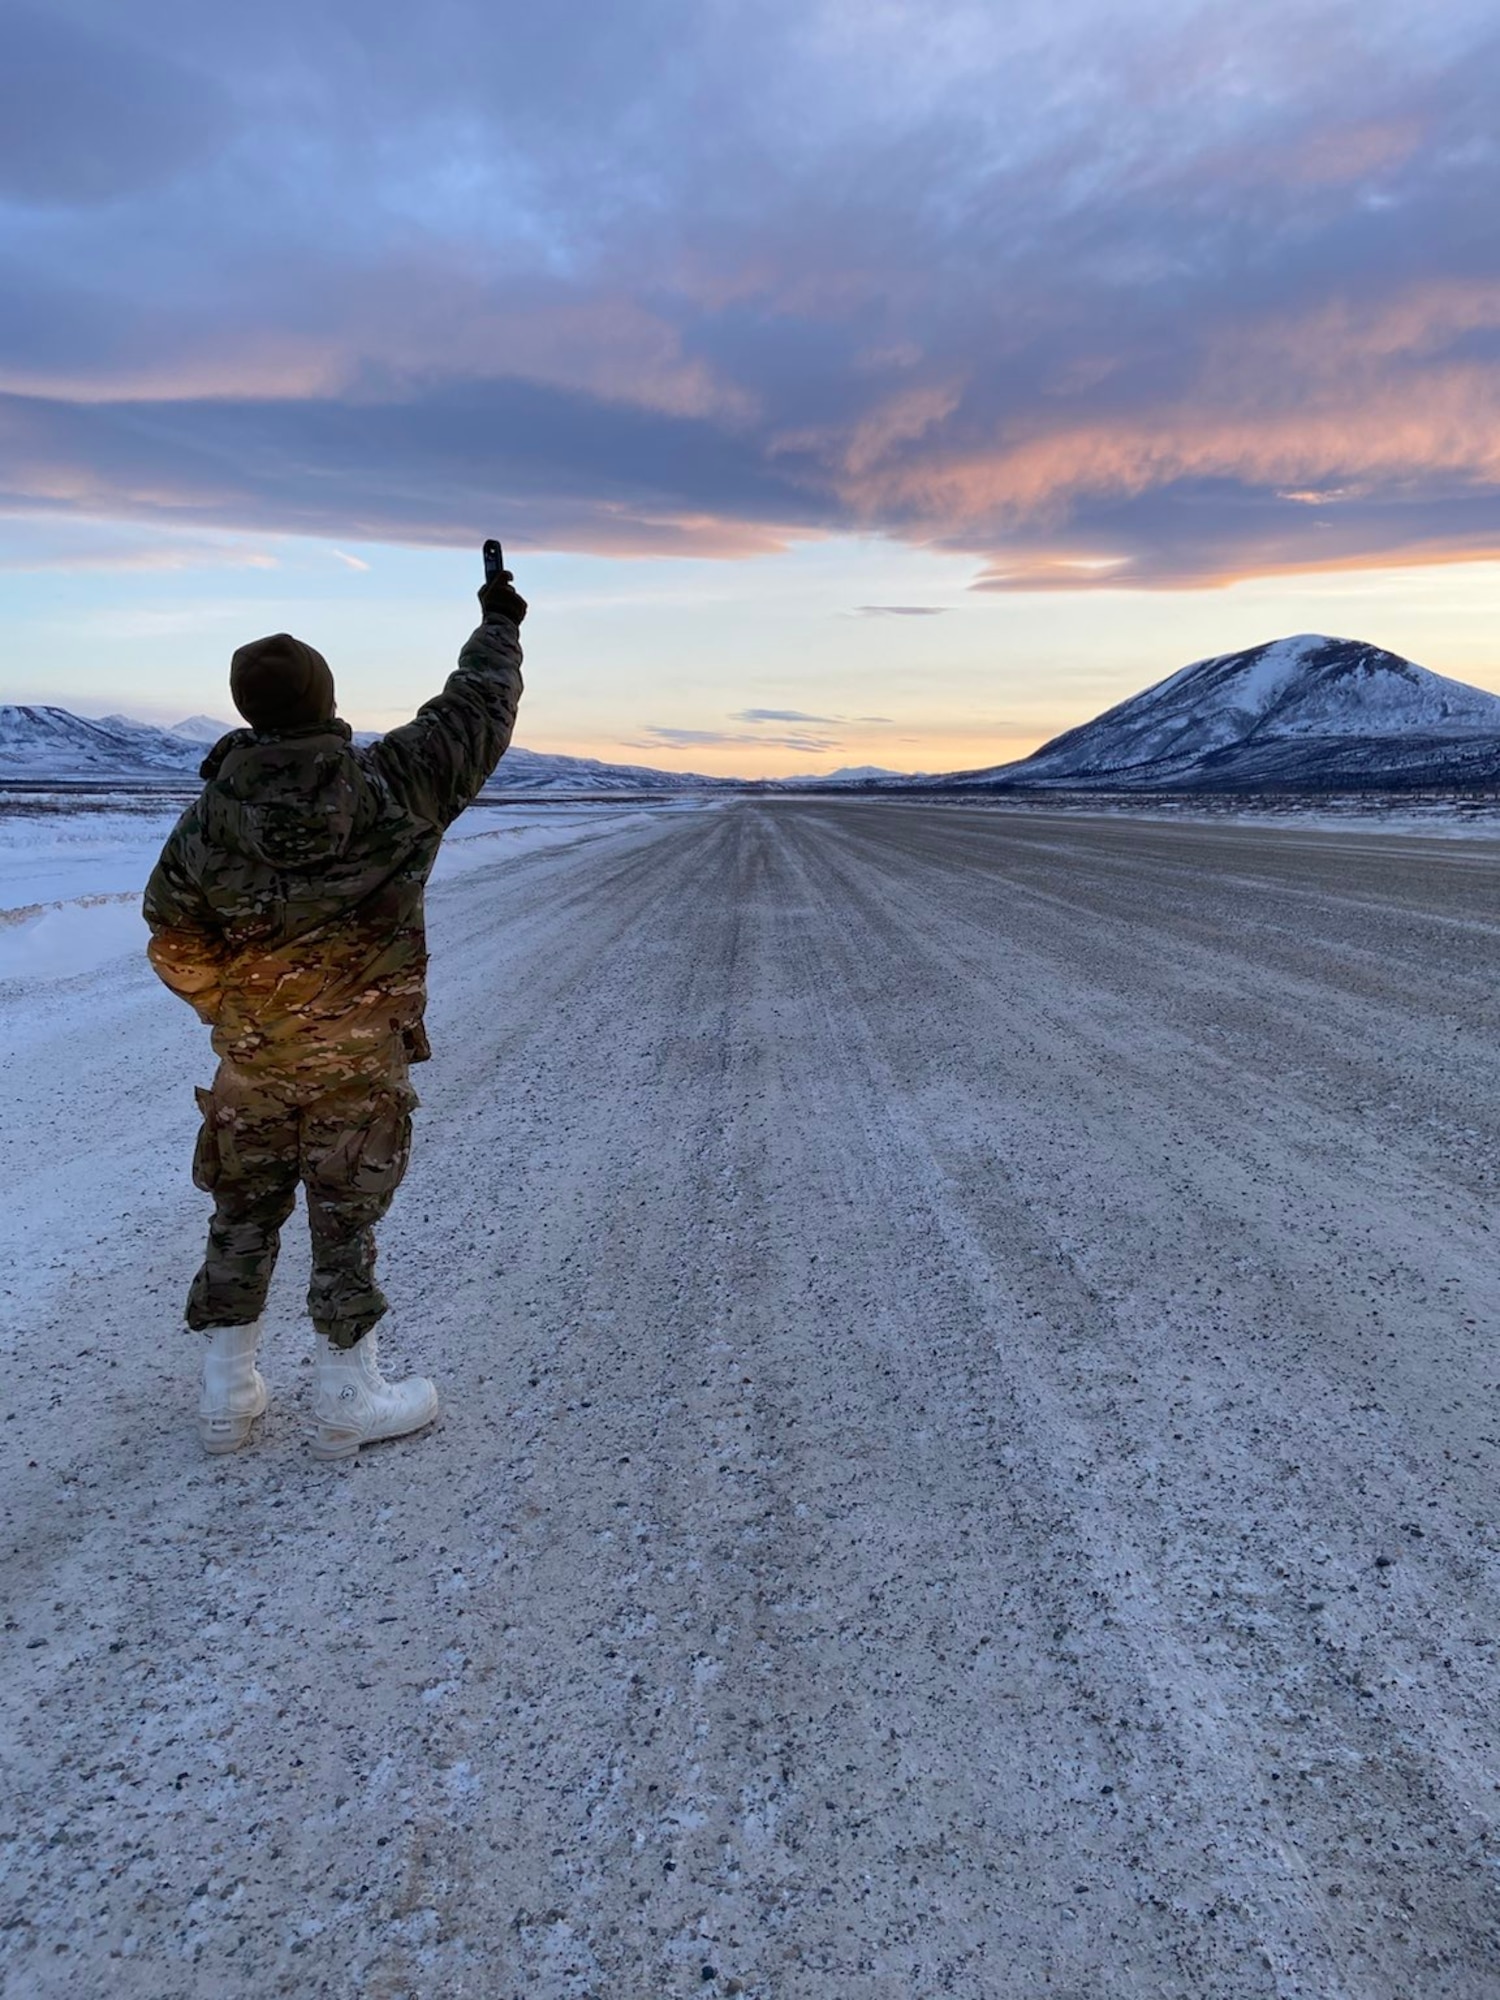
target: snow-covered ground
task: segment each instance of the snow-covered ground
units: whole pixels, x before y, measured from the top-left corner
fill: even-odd
[[[1500,845],[1278,827],[755,801],[583,825],[563,844],[475,843],[432,895],[433,1037],[411,1174],[381,1238],[391,1372],[418,1363],[441,1382],[442,1426],[333,1470],[310,1461],[304,1229],[289,1228],[264,1345],[273,1405],[252,1452],[208,1462],[191,1426],[197,1347],[178,1320],[206,1217],[187,1175],[208,1038],[133,956],[66,980],[0,984],[0,1478],[7,1641],[0,1711],[0,1987],[27,2000],[366,2000],[654,2000],[738,1992],[750,2000],[1114,2000],[1494,2000],[1500,1952],[1495,1198],[1500,1190],[1494,896]]]
[[[147,934],[139,909],[141,889],[181,806],[144,796],[130,805],[102,803],[72,809],[61,794],[42,810],[35,799],[0,796],[0,981],[69,979],[144,950]],[[1019,802],[974,795],[945,802],[942,810],[988,813],[1252,823],[1460,839],[1500,839],[1500,806],[1436,802],[1404,808],[1351,799],[1337,809],[1204,801],[1105,804],[1095,800]],[[434,882],[669,814],[718,810],[723,802],[691,796],[641,803],[477,805],[451,828],[434,871]],[[932,810],[929,804],[893,799],[889,803],[901,810]]]
[[[898,794],[882,795],[882,801],[919,810],[942,809],[1045,819],[1054,816],[1220,826],[1236,824],[1403,837],[1500,841],[1500,800],[1417,799],[1406,801],[1354,795],[1298,800],[1276,795],[1254,800],[1235,795],[1127,796],[1068,794],[1039,796],[1030,799],[975,793],[905,799]]]
[[[145,948],[147,932],[138,907],[146,879],[180,808],[143,798],[135,808],[68,809],[64,803],[40,811],[35,802],[0,798],[0,981],[71,978]],[[433,873],[435,882],[643,820],[656,813],[699,809],[693,800],[650,806],[476,806],[451,828]]]

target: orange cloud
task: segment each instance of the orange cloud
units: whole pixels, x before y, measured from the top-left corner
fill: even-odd
[[[1398,501],[1405,495],[1478,495],[1500,483],[1500,375],[1487,360],[1462,355],[1465,336],[1500,334],[1500,285],[1434,286],[1362,315],[1346,303],[1227,329],[1206,343],[1192,376],[1172,396],[1076,415],[1036,406],[1005,421],[990,441],[955,445],[936,419],[951,406],[944,391],[932,403],[934,434],[900,420],[911,393],[891,405],[891,422],[864,425],[859,454],[845,453],[836,476],[844,500],[867,521],[898,516],[915,530],[963,547],[1019,541],[1015,556],[997,554],[989,578],[994,587],[1056,587],[1118,582],[1131,565],[1131,549],[1112,543],[1100,513],[1186,483],[1215,481],[1332,516],[1340,507]],[[1390,559],[1389,537],[1376,536],[1364,554],[1322,549],[1304,521],[1298,554],[1266,552],[1266,567],[1313,568]],[[1450,543],[1459,559],[1487,557],[1499,527],[1466,545]],[[1261,573],[1252,541],[1236,574]],[[1401,546],[1426,546],[1413,534]]]

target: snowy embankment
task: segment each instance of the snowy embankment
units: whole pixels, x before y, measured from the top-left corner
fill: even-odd
[[[1188,794],[1161,796],[1056,791],[1026,797],[975,792],[916,796],[882,795],[882,802],[924,811],[940,804],[943,809],[1027,817],[1063,816],[1072,819],[1126,820],[1137,823],[1197,824],[1206,828],[1236,825],[1362,835],[1500,841],[1500,801],[1447,799],[1404,800],[1397,795],[1310,797],[1301,803],[1272,793],[1255,799],[1233,794]]]
[[[0,981],[70,979],[145,948],[147,933],[140,911],[141,894],[157,855],[181,808],[145,798],[135,807],[59,804],[30,798],[0,802]],[[432,879],[438,881],[646,818],[649,814],[684,807],[540,806],[529,809],[480,805],[460,817],[445,841]]]

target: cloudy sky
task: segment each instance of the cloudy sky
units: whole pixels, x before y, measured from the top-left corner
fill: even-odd
[[[1195,656],[1306,628],[1351,633],[1500,689],[1493,611],[1500,593],[1500,29],[1491,0],[1258,0],[1019,0],[580,0],[553,10],[501,0],[263,0],[238,11],[198,0],[0,4],[0,696],[155,716],[223,711],[226,655],[242,638],[288,626],[329,653],[348,715],[378,727],[429,692],[467,628],[479,539],[500,533],[534,602],[524,742],[687,768],[768,772],[861,763],[935,769],[1011,756]]]

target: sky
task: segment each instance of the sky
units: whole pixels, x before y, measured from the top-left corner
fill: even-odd
[[[1500,23],[1490,2],[1062,0],[580,0],[556,10],[498,0],[261,0],[251,14],[179,0],[0,4],[0,698],[143,716],[227,715],[227,656],[246,637],[289,628],[328,654],[350,720],[384,727],[436,687],[468,629],[481,539],[498,533],[533,604],[520,740],[535,748],[747,776],[860,765],[936,770],[1003,762],[1194,658],[1309,629],[1361,637],[1500,692],[1493,614],[1500,574]]]

